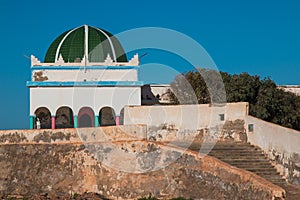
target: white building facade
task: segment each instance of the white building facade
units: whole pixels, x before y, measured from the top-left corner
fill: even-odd
[[[299,96],[300,96],[300,85],[280,85],[276,87],[280,88],[278,89],[283,89],[284,91],[293,93]]]
[[[123,123],[123,108],[128,105],[141,105],[141,87],[144,83],[138,80],[139,59],[137,54],[128,61],[125,53],[120,43],[113,35],[106,31],[101,29],[85,25],[64,32],[50,46],[45,57],[44,62],[40,62],[35,56],[31,56],[31,71],[32,75],[31,80],[27,82],[30,92],[30,129],[36,128],[37,120],[40,121],[41,128],[62,128],[93,127],[111,125],[118,125]]]

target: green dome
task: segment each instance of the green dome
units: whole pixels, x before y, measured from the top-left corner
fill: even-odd
[[[120,43],[117,38],[110,33],[102,29],[97,28],[85,25],[84,25],[65,32],[55,39],[50,46],[46,54],[44,61],[46,63],[53,63],[57,61],[61,55],[65,62],[69,62],[71,63],[76,62],[80,62],[84,56],[88,57],[88,62],[104,62],[108,55],[108,53],[113,60],[119,62],[127,62],[127,58],[125,53]]]

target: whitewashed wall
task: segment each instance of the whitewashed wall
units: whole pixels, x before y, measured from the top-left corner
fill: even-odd
[[[124,112],[125,117],[124,124],[146,124],[149,126],[157,126],[163,124],[173,124],[177,127],[183,129],[187,129],[194,130],[207,127],[213,127],[222,124],[228,120],[233,121],[237,119],[245,120],[245,118],[248,114],[248,103],[241,102],[243,103],[230,103],[226,104],[217,106],[210,106],[209,104],[191,105],[162,106],[129,106],[125,107]],[[225,119],[222,122],[220,119],[220,114],[224,114]]]
[[[115,69],[111,70],[107,69],[103,70],[87,69],[86,71],[82,70],[33,70],[32,75],[32,80],[35,81],[34,75],[35,77],[37,74],[47,80],[42,80],[45,81],[137,81],[138,77],[137,70],[133,69],[127,69],[129,70],[124,69],[120,70]]]
[[[52,115],[55,115],[57,109],[62,106],[67,106],[72,108],[74,115],[77,115],[80,109],[81,108],[86,106],[90,107],[94,110],[95,114],[98,114],[101,108],[107,106],[111,107],[115,110],[116,114],[120,114],[121,109],[126,105],[141,105],[141,91],[140,87],[70,87],[64,88],[52,87],[47,88],[30,88],[30,115],[34,115],[35,110],[41,107],[47,107],[50,111]]]
[[[254,126],[252,131],[247,130],[247,136],[250,143],[258,146],[263,149],[276,166],[279,171],[284,175],[285,175],[290,182],[300,185],[300,131],[298,131],[280,126],[272,123],[267,122],[251,116],[246,116],[246,123]]]
[[[271,149],[276,149],[282,152],[285,152],[289,154],[296,152],[300,153],[300,132],[292,129],[287,128],[271,123],[262,120],[251,116],[248,116],[246,119],[247,124],[253,124],[254,128],[252,132],[248,131],[247,129],[248,140],[252,143],[257,145],[264,149],[265,151],[269,151]]]

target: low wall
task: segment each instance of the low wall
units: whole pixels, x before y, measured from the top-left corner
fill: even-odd
[[[251,126],[253,125],[253,131],[247,130],[247,136],[249,142],[262,148],[269,157],[280,172],[281,174],[285,176],[290,183],[296,184],[300,185],[300,132],[292,129],[287,128],[274,124],[261,120],[251,116],[247,116],[246,123]]]
[[[125,126],[100,127],[96,128],[58,129],[44,129],[22,130],[0,130],[0,144],[7,144],[38,143],[49,143],[53,144],[68,143],[97,142],[123,141],[136,139],[141,140],[146,139],[146,125],[123,125]]]
[[[151,106],[129,106],[125,107],[124,112],[124,124],[145,124],[148,126],[158,126],[163,124],[172,125],[182,129],[199,129],[207,127],[213,127],[224,123],[224,121],[233,121],[239,119],[243,121],[248,114],[248,103],[244,102],[239,103],[229,103],[222,105],[199,104],[195,105],[187,105]],[[221,115],[224,114],[224,120],[221,120]]]
[[[242,141],[247,142],[244,119],[248,114],[248,103],[241,102],[243,103],[231,103],[212,106],[208,104],[190,105],[162,106],[131,106],[125,107],[124,115],[125,117],[125,124],[147,124],[147,140],[164,141],[183,141],[190,142],[196,139],[203,141],[221,139]]]
[[[169,146],[163,143],[144,141],[145,126],[140,125],[135,126],[106,127],[100,130],[94,128],[51,130],[15,131],[0,131],[1,140],[0,147],[0,194],[4,197],[9,195],[22,196],[31,196],[35,194],[47,194],[51,196],[89,192],[99,193],[104,197],[114,199],[135,199],[151,195],[160,198],[167,199],[180,196],[186,198],[201,199],[269,199],[282,198],[285,191],[279,187],[270,183],[252,173],[235,168],[209,156],[203,157],[197,153]],[[100,138],[96,136],[97,131],[103,134]],[[124,133],[125,129],[132,132],[130,134]]]

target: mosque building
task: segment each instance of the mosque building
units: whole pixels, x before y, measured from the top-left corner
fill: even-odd
[[[136,106],[141,105],[141,86],[143,86],[143,82],[138,80],[139,59],[137,54],[128,60],[120,41],[110,33],[102,29],[86,25],[84,25],[65,32],[55,39],[50,46],[42,63],[35,56],[31,55],[31,81],[26,82],[30,92],[30,129],[37,128],[37,124],[42,128],[61,128],[94,127],[112,125],[118,125],[123,123],[123,110],[125,106]]]

